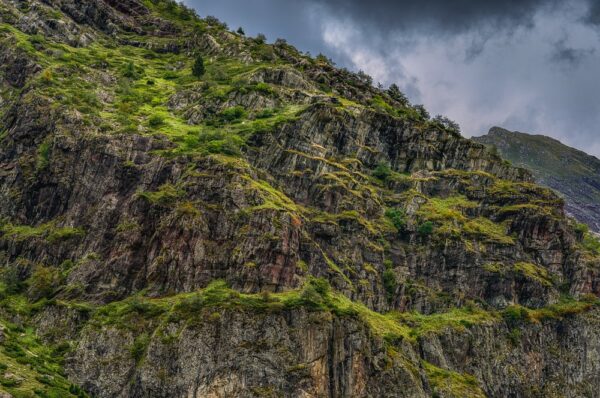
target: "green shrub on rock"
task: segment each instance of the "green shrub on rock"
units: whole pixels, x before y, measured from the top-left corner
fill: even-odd
[[[203,57],[199,54],[196,58],[192,68],[192,73],[194,77],[200,78],[204,75],[206,71]]]

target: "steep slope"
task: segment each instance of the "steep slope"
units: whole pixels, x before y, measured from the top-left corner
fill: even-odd
[[[531,135],[493,127],[486,136],[472,138],[478,142],[496,147],[502,157],[521,167],[531,170],[537,182],[553,189],[558,192],[564,197],[566,204],[566,211],[579,221],[588,225],[596,232],[600,232],[600,160],[583,152],[567,146],[552,138],[540,135]]]
[[[333,67],[324,57],[310,58],[279,39],[274,45],[233,33],[213,18],[199,19],[193,12],[168,0],[59,0],[27,1],[0,0],[0,80],[2,129],[0,151],[0,251],[2,270],[0,313],[0,385],[12,396],[184,397],[267,396],[399,396],[414,397],[595,396],[600,380],[600,277],[597,244],[564,215],[562,200],[549,190],[531,183],[531,176],[408,104],[397,92],[374,89],[368,77]],[[206,73],[200,77],[191,74],[198,54],[203,57]]]

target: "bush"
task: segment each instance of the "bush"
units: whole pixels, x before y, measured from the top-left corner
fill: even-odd
[[[434,229],[434,224],[430,221],[426,221],[419,226],[417,231],[420,235],[424,237],[428,236],[432,234]]]
[[[269,109],[265,109],[256,114],[255,117],[258,119],[265,119],[273,117],[275,115],[276,111],[273,109],[267,108]]]
[[[164,125],[164,118],[160,115],[152,115],[148,120],[148,125],[153,128],[156,128]]]
[[[204,75],[206,71],[205,69],[204,60],[202,56],[198,55],[195,60],[194,64],[192,68],[192,73],[194,77],[200,78]]]
[[[37,267],[29,280],[29,285],[28,294],[30,298],[36,301],[43,298],[50,298],[61,284],[63,280],[61,273],[55,268],[46,267],[40,266],[42,267]]]
[[[242,118],[246,115],[246,112],[244,108],[240,106],[237,106],[226,109],[219,114],[219,119],[224,122],[234,122],[241,119]]]
[[[520,323],[526,321],[530,321],[530,316],[528,311],[524,307],[516,305],[517,306],[511,306],[507,308],[503,311],[502,315],[504,319],[508,324],[512,326]]]
[[[24,282],[21,278],[19,271],[17,267],[9,267],[4,269],[2,273],[2,280],[5,286],[5,290],[7,294],[17,294],[23,291],[25,286]]]
[[[402,231],[406,225],[405,214],[401,209],[389,209],[385,211],[385,216],[392,221],[393,224],[398,231]]]
[[[392,299],[394,295],[398,285],[395,273],[390,267],[384,271],[383,276],[383,283],[386,294],[387,299],[390,300]]]
[[[141,74],[141,71],[137,68],[136,67],[132,61],[128,62],[124,68],[122,73],[124,77],[131,79],[135,79],[134,80],[139,78]]]
[[[136,338],[133,345],[131,346],[130,351],[131,354],[136,363],[138,365],[145,355],[148,346],[150,341],[150,337],[147,333],[143,333]]]
[[[379,164],[373,172],[373,176],[384,182],[391,176],[392,172],[391,168],[390,167],[387,163],[381,162],[383,163],[379,163]]]

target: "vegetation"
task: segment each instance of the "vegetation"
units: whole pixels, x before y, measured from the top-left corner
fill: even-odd
[[[477,380],[472,375],[462,374],[437,367],[430,363],[423,361],[422,363],[428,378],[432,385],[434,392],[434,396],[442,396],[450,398],[461,398],[465,397],[482,398],[486,397]]]
[[[192,72],[193,76],[199,78],[203,77],[206,72],[206,70],[203,57],[200,55],[198,55],[195,60],[192,68]]]
[[[533,280],[543,285],[548,286],[552,286],[552,280],[549,273],[546,269],[530,263],[521,262],[514,265],[514,271],[518,273],[531,280]]]
[[[65,227],[57,227],[55,222],[49,222],[38,226],[16,225],[8,223],[4,224],[0,224],[0,233],[6,237],[17,241],[21,241],[39,238],[39,239],[43,239],[50,243],[58,243],[72,239],[81,237],[85,235],[85,231],[81,228]]]
[[[298,259],[293,277],[307,282],[296,290],[247,294],[229,288],[224,281],[215,281],[199,291],[150,298],[144,291],[126,299],[105,305],[73,302],[82,286],[66,285],[70,271],[87,260],[70,258],[60,266],[53,264],[70,246],[84,241],[86,230],[76,226],[64,226],[66,218],[35,225],[18,225],[4,220],[0,225],[0,237],[8,247],[39,244],[42,260],[15,259],[4,253],[0,284],[0,312],[26,326],[7,324],[7,339],[0,347],[0,384],[15,396],[84,396],[80,388],[66,382],[61,362],[70,345],[43,345],[27,326],[41,310],[54,306],[81,310],[88,328],[122,328],[134,332],[129,353],[137,365],[143,364],[152,339],[161,337],[155,329],[172,324],[192,328],[203,322],[219,322],[226,310],[267,314],[302,309],[327,319],[335,316],[358,319],[390,348],[400,341],[413,345],[422,337],[449,329],[461,330],[480,324],[507,322],[514,342],[523,323],[557,320],[595,308],[596,301],[565,298],[558,304],[537,310],[514,305],[499,313],[488,309],[485,303],[473,304],[459,292],[440,293],[418,281],[407,281],[402,267],[392,264],[409,245],[416,251],[427,250],[430,240],[412,239],[415,232],[422,237],[453,239],[512,246],[517,238],[506,233],[512,214],[556,215],[559,202],[552,193],[532,184],[503,181],[487,173],[446,170],[426,177],[397,173],[387,161],[380,162],[372,172],[361,163],[384,158],[379,144],[356,145],[356,154],[339,154],[310,139],[302,150],[282,147],[276,129],[307,119],[306,110],[323,109],[323,122],[336,112],[344,116],[375,112],[377,118],[406,124],[417,132],[436,130],[459,132],[459,125],[439,115],[432,119],[423,105],[412,106],[396,84],[386,90],[373,88],[370,76],[341,70],[329,71],[335,64],[323,55],[311,60],[280,39],[271,47],[264,36],[245,38],[243,28],[237,34],[212,35],[224,51],[192,57],[179,39],[127,32],[129,46],[102,34],[89,45],[77,47],[26,34],[3,22],[0,32],[29,54],[41,68],[20,94],[27,102],[37,98],[54,99],[49,111],[72,115],[88,136],[157,137],[152,155],[174,160],[174,169],[188,168],[181,179],[149,186],[137,192],[135,206],[187,219],[204,214],[204,202],[187,197],[195,182],[183,177],[200,176],[200,166],[217,163],[224,175],[233,175],[231,186],[235,211],[222,213],[248,234],[258,231],[256,212],[265,212],[275,231],[290,229],[291,242],[314,247],[325,263],[324,271],[315,269],[319,263],[301,253],[307,262]],[[448,310],[426,314],[411,312],[378,313],[347,297],[372,288],[371,292],[383,289],[390,303],[402,292],[448,295],[440,300]],[[278,146],[278,155],[294,157],[297,170],[282,170],[283,178],[296,178],[301,192],[308,180],[311,185],[310,195],[329,204],[313,209],[310,197],[300,204],[279,188],[282,176],[267,176],[251,159],[260,143]],[[198,19],[192,11],[169,0],[143,0],[155,16],[159,15],[185,35],[220,33],[227,27],[215,18]],[[481,390],[473,378],[426,363],[422,364],[435,393],[445,396],[480,396]],[[24,174],[59,167],[60,144],[50,135],[18,165]],[[488,272],[510,272],[531,282],[554,288],[557,283],[545,268],[523,262],[512,265],[487,264]],[[350,231],[364,257],[354,253],[335,253],[335,235],[312,239],[308,232],[317,228]],[[456,196],[428,197],[422,192],[432,192],[427,184],[448,177],[465,186]],[[260,76],[289,71],[302,75],[298,82],[280,84]],[[119,239],[141,227],[137,220],[122,219],[113,229]],[[582,247],[590,253],[600,254],[600,243],[579,226]],[[242,260],[243,272],[254,273],[261,269],[259,258]],[[3,377],[3,366],[23,373],[26,379],[20,382]],[[312,277],[308,271],[328,274],[341,292],[334,290],[326,280]],[[259,237],[272,244],[284,241],[270,231]],[[122,160],[120,165],[130,171],[140,170],[144,165]],[[318,81],[304,82],[317,66],[323,69]],[[485,189],[487,203],[482,205],[476,189]],[[71,141],[78,142],[75,133],[61,131]],[[222,35],[232,39],[232,48],[226,47]],[[238,49],[243,57],[224,56]],[[353,95],[358,90],[369,90],[365,97]],[[207,212],[222,204],[206,204]],[[287,58],[297,56],[302,61],[290,63]],[[91,246],[85,245],[72,252],[80,253]],[[486,246],[476,247],[484,258]],[[468,184],[475,180],[485,180],[486,184]],[[460,301],[461,308],[449,308]]]
[[[391,221],[395,228],[399,231],[403,231],[403,230],[406,225],[406,215],[404,211],[400,209],[390,209],[386,210],[385,215]]]
[[[148,192],[139,192],[138,195],[142,198],[153,204],[163,206],[167,206],[174,205],[179,199],[183,198],[185,193],[182,189],[175,186],[169,183],[166,183],[159,187],[158,191]]]
[[[433,232],[434,230],[434,226],[433,222],[429,221],[425,221],[419,226],[417,230],[418,234],[424,237],[430,236]]]
[[[55,346],[44,344],[37,338],[33,329],[29,328],[23,328],[11,323],[2,321],[3,333],[3,341],[0,346],[0,386],[14,397],[29,397],[33,396],[50,397],[83,397],[87,396],[80,388],[72,384],[65,378],[62,366],[63,357],[70,346],[64,344]]]

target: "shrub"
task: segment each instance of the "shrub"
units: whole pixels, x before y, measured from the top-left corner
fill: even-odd
[[[153,128],[156,128],[164,125],[164,119],[161,115],[155,114],[156,115],[152,115],[148,120],[148,125]]]
[[[200,78],[206,73],[203,56],[199,55],[196,58],[192,68],[192,73],[194,77]]]
[[[577,234],[581,234],[582,236],[587,233],[589,232],[589,227],[585,224],[581,223],[577,223],[574,227],[574,229]]]
[[[406,225],[405,214],[401,209],[389,209],[385,211],[385,216],[392,221],[393,224],[398,231],[402,231]]]
[[[21,278],[18,268],[13,266],[13,267],[6,267],[2,273],[2,280],[5,286],[6,293],[11,294],[17,294],[23,291],[25,286],[24,282]]]
[[[36,269],[29,280],[28,296],[35,301],[44,298],[50,298],[61,284],[63,280],[61,273],[56,268],[45,267],[41,266],[36,268]]]
[[[242,118],[246,115],[246,112],[244,108],[240,106],[237,106],[226,109],[219,114],[219,119],[224,122],[233,122],[238,120]]]
[[[265,119],[273,117],[275,115],[276,111],[273,109],[267,108],[269,109],[265,109],[256,114],[255,117],[258,119]]]
[[[305,286],[301,294],[301,299],[303,304],[313,309],[324,309],[327,305],[331,288],[328,281],[322,278],[314,278],[309,281]]]
[[[530,319],[529,312],[524,307],[516,305],[517,306],[511,306],[507,308],[503,311],[502,315],[506,322],[510,325],[514,325]]]
[[[141,74],[140,70],[135,66],[133,62],[129,61],[125,66],[122,73],[124,77],[131,79],[135,79],[134,80],[139,78]]]
[[[381,161],[373,172],[373,176],[377,178],[382,181],[386,181],[391,175],[392,171],[390,167],[387,163],[382,162]]]
[[[387,298],[390,300],[392,299],[394,295],[398,285],[395,273],[390,267],[384,271],[383,276],[383,283]]]
[[[137,365],[139,364],[145,355],[148,346],[150,341],[150,337],[147,333],[143,333],[136,338],[133,344],[130,349],[130,352]]]
[[[243,28],[241,27],[239,27],[237,31],[237,33],[243,36],[245,36],[245,32]]]
[[[434,223],[430,221],[426,221],[419,226],[417,231],[420,235],[424,237],[428,236],[432,234],[434,229]]]

